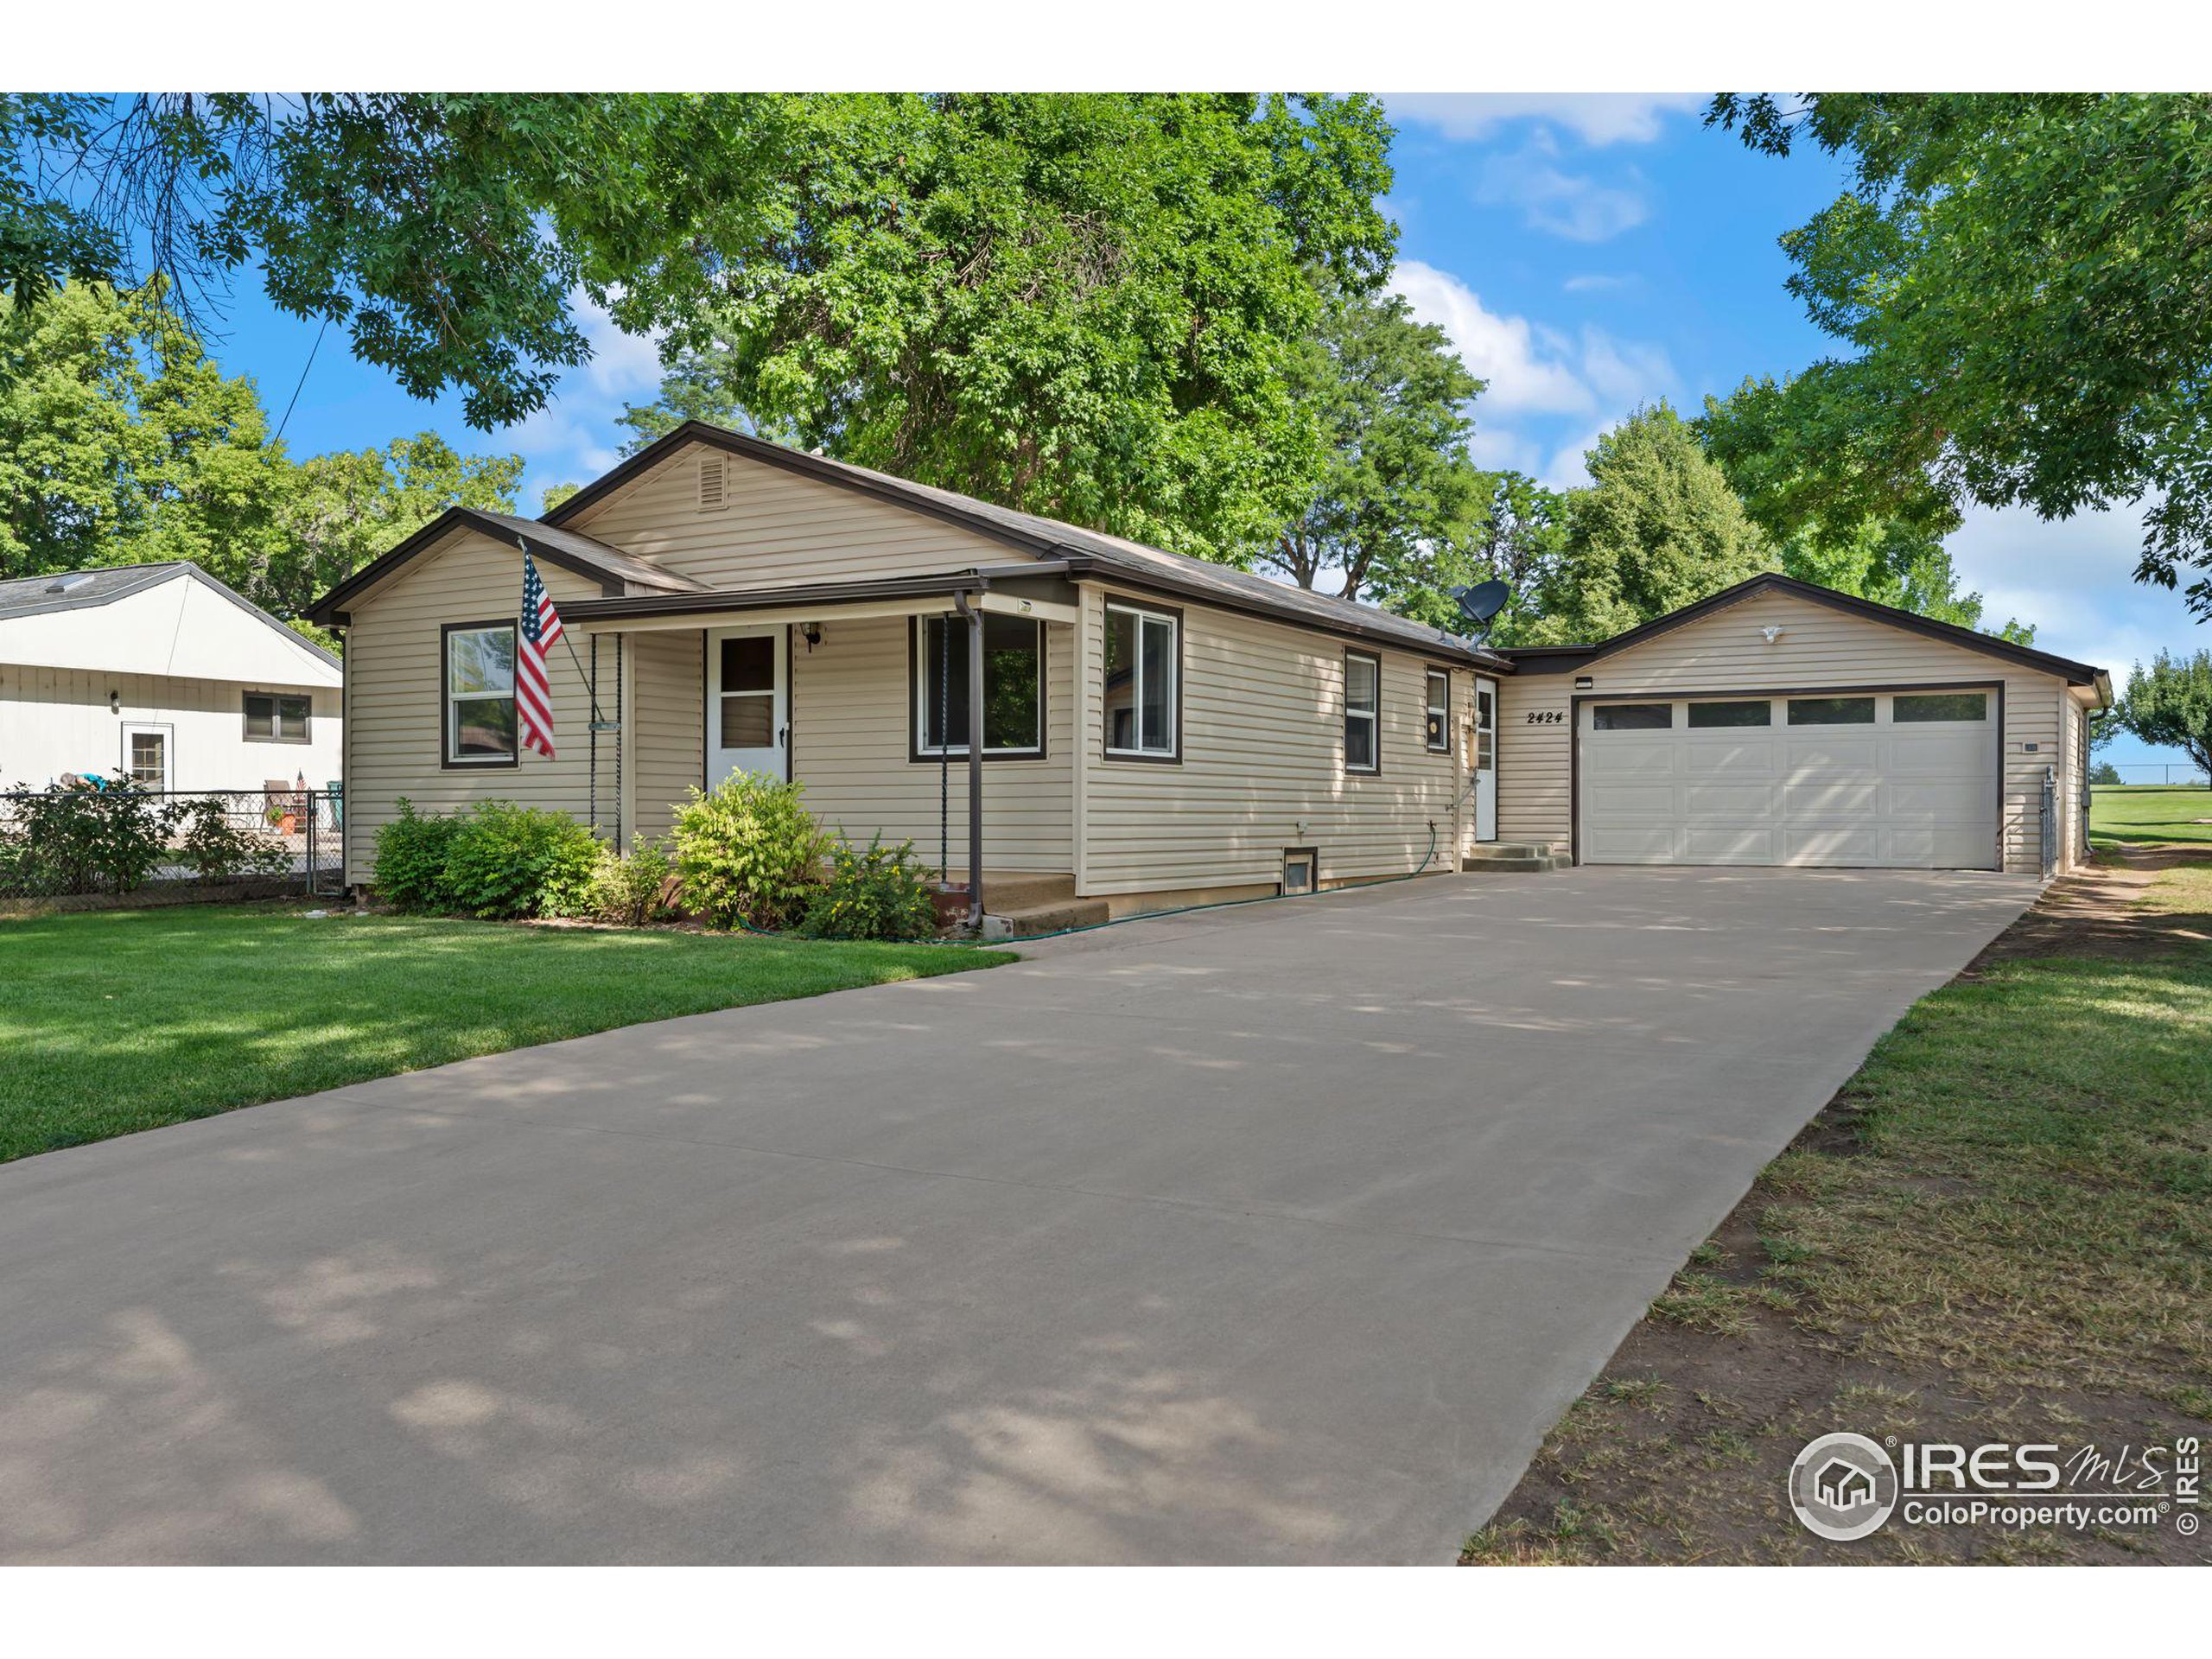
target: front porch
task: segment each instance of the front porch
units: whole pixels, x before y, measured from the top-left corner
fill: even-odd
[[[1074,587],[1048,568],[1019,568],[756,592],[576,601],[567,609],[594,692],[588,771],[592,826],[612,839],[666,836],[681,802],[741,769],[797,781],[823,825],[852,841],[911,841],[924,861],[963,885],[970,868],[984,873],[971,912],[1049,914],[1048,926],[1089,918],[1075,899],[1073,741],[1078,607]]]

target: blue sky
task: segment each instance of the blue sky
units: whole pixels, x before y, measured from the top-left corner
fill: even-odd
[[[1393,96],[1389,105],[1400,130],[1389,207],[1402,228],[1396,285],[1421,315],[1443,326],[1489,389],[1477,404],[1476,455],[1487,466],[1516,466],[1557,486],[1583,481],[1582,454],[1602,429],[1640,404],[1664,396],[1687,412],[1751,374],[1792,372],[1827,349],[1782,285],[1788,269],[1776,240],[1836,194],[1841,174],[1825,156],[1759,157],[1699,123],[1702,96],[1505,94]],[[1990,616],[2034,621],[2043,647],[2125,672],[2162,646],[2195,651],[2211,642],[2174,595],[2131,581],[2140,533],[2135,512],[2124,509],[2046,525],[2027,513],[1974,512],[1950,544],[1966,584],[1985,594]],[[649,401],[658,376],[653,347],[587,314],[595,359],[568,377],[549,409],[501,434],[472,434],[454,400],[425,406],[349,356],[338,335],[324,340],[285,435],[295,454],[368,446],[429,426],[465,448],[512,450],[525,457],[524,511],[550,483],[587,480],[614,461],[623,403]],[[305,365],[315,331],[270,308],[250,280],[240,283],[217,355],[230,370],[254,375],[273,413],[281,411]],[[2109,754],[2119,764],[2177,758],[2121,737]]]

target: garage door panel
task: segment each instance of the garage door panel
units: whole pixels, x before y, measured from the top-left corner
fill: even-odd
[[[1777,747],[1773,740],[1700,741],[1694,739],[1683,745],[1683,770],[1691,777],[1773,777],[1779,772]]]
[[[1691,826],[1680,839],[1681,861],[1696,864],[1731,864],[1768,866],[1779,862],[1779,829],[1708,828]]]
[[[1872,701],[1877,719],[1868,725],[1770,729],[1688,726],[1686,701],[1675,700],[1672,727],[1595,733],[1586,707],[1579,722],[1582,857],[1590,862],[1990,868],[1997,862],[1997,721],[1893,723],[1895,692],[1852,693]]]
[[[1681,815],[1691,826],[1719,820],[1761,823],[1776,816],[1775,788],[1770,784],[1689,784],[1681,790]]]

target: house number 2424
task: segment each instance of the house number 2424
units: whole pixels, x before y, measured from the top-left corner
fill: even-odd
[[[1566,716],[1562,711],[1554,710],[1532,710],[1528,712],[1525,718],[1528,724],[1555,724],[1565,723]]]

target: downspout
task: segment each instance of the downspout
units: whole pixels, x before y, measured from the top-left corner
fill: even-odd
[[[957,611],[968,623],[969,728],[968,737],[968,852],[969,926],[981,931],[983,913],[982,798],[984,719],[983,687],[983,613],[971,603],[969,591],[961,588],[953,594]],[[985,585],[978,582],[977,593]]]

